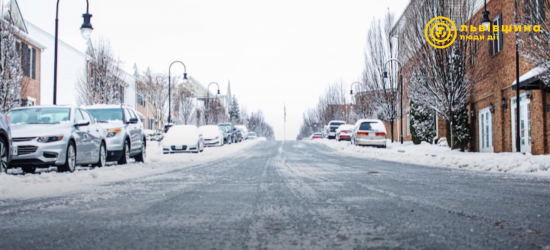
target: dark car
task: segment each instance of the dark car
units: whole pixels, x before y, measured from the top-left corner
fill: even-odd
[[[10,124],[9,119],[11,119],[0,112],[0,155],[1,159],[0,168],[0,174],[7,172],[8,165],[11,160],[13,151]]]
[[[238,132],[237,130],[232,123],[221,123],[217,125],[223,127],[227,128],[227,132],[230,136],[230,140],[229,144],[238,142],[237,141],[238,136]]]
[[[241,128],[237,128],[238,132],[238,141],[241,142],[244,140],[248,133],[243,130],[245,129]]]
[[[231,134],[229,131],[229,128],[224,126],[219,126],[222,131],[223,131],[224,139],[224,144],[230,144],[232,143],[232,139]]]

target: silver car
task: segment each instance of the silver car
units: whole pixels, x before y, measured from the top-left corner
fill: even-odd
[[[13,150],[10,124],[9,120],[10,118],[2,113],[0,113],[0,155],[1,159],[0,168],[0,174],[7,173],[8,164],[11,160],[14,150]]]
[[[106,160],[106,150],[105,131],[95,121],[87,111],[73,106],[32,106],[13,109],[7,114],[11,119],[11,125],[13,145],[16,149],[9,167],[12,168],[21,167],[25,173],[34,173],[37,168],[48,168],[56,165],[59,172],[74,172],[77,165],[84,165],[105,166]]]
[[[97,121],[104,130],[105,128],[107,145],[107,161],[117,161],[118,164],[127,164],[132,157],[139,162],[144,162],[146,155],[146,137],[144,133],[144,126],[142,120],[141,115],[130,106],[120,105],[94,105],[81,107],[88,111]]]

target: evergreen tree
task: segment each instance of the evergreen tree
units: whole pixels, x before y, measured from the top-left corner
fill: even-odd
[[[452,149],[460,148],[462,152],[464,152],[469,142],[470,138],[470,127],[468,119],[468,111],[465,107],[455,114],[454,119],[456,122],[456,124],[453,124],[452,139]],[[450,127],[449,123],[446,124],[447,129],[447,133],[446,133],[448,145],[451,146],[451,134]]]
[[[230,121],[234,123],[241,123],[239,106],[237,98],[234,96],[233,95],[233,100],[229,108],[229,111]]]
[[[419,144],[423,141],[429,142],[431,143],[433,139],[436,135],[436,126],[434,116],[434,112],[424,107],[415,104],[411,101],[411,108],[410,112],[411,118],[411,133],[414,144]]]

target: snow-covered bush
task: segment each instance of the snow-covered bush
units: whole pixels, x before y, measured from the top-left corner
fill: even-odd
[[[431,143],[436,135],[436,129],[435,116],[433,111],[419,105],[415,104],[411,102],[410,114],[411,116],[411,133],[414,144],[419,144],[423,141]]]

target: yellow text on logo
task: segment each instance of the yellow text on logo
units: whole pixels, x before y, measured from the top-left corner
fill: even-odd
[[[453,21],[446,17],[442,16],[438,16],[430,20],[426,26],[425,31],[425,36],[428,43],[434,47],[442,49],[451,46],[457,38],[457,29]]]

